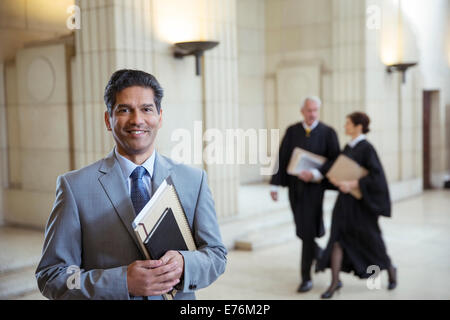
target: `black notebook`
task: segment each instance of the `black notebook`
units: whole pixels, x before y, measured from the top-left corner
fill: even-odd
[[[179,228],[171,208],[166,208],[166,209],[157,222],[145,240],[144,244],[149,253],[151,259],[156,260],[160,259],[168,250],[188,250],[182,234],[180,228]]]
[[[196,250],[196,245],[185,213],[182,206],[171,177],[169,175],[161,184],[157,189],[149,201],[139,213],[133,221],[132,225],[142,252],[147,260],[159,260],[168,250],[189,251]],[[174,290],[169,293],[163,295],[165,299],[172,300],[178,290]]]

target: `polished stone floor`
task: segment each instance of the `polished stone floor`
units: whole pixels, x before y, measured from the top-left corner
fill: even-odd
[[[387,277],[386,271],[380,274],[380,288],[377,288],[377,280],[371,281],[368,285],[367,280],[361,280],[350,274],[342,274],[343,288],[333,299],[450,299],[450,190],[427,191],[421,195],[393,203],[393,218],[381,218],[380,223],[390,256],[398,268],[399,286],[393,291],[386,291]],[[291,300],[296,299],[317,299],[326,288],[330,279],[330,271],[314,275],[314,289],[307,293],[301,294],[295,292],[299,282],[300,241],[295,239],[284,243],[251,251],[229,251],[226,273],[209,287],[198,291],[197,295],[198,299],[277,299]],[[0,228],[0,275],[20,263],[28,264],[27,259],[36,260],[42,248],[42,233],[19,231],[9,228]],[[16,298],[23,299],[44,299],[38,292],[34,291]],[[329,233],[317,242],[325,246]],[[329,229],[330,215],[325,214],[325,224]],[[12,290],[5,283],[0,285],[0,290]],[[34,275],[26,275],[31,280]]]
[[[386,271],[380,273],[379,286],[377,280],[362,280],[350,274],[342,274],[343,288],[332,299],[450,299],[450,190],[428,191],[419,196],[393,203],[393,218],[380,218],[380,223],[389,254],[398,268],[398,287],[392,291],[387,291],[387,275]],[[228,256],[228,263],[226,271],[213,285],[198,292],[197,298],[204,299],[319,299],[320,294],[327,288],[331,275],[329,271],[313,275],[314,287],[310,292],[301,294],[296,292],[299,282],[300,240],[294,240],[272,247],[263,248],[253,252],[231,251]],[[324,247],[327,241],[328,233],[318,242]],[[325,216],[328,227],[330,219],[329,214]]]

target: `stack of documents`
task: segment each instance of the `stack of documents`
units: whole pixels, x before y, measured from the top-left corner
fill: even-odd
[[[292,153],[290,161],[287,170],[288,174],[297,176],[302,171],[307,170],[318,169],[328,160],[324,157],[313,153],[298,147],[295,147]]]
[[[168,176],[158,188],[150,200],[137,216],[133,222],[133,228],[141,246],[142,250],[146,256],[146,259],[159,260],[168,250],[196,250],[196,246],[186,217],[171,179]],[[175,296],[176,290],[174,290],[170,293],[163,296],[167,299],[171,299]]]

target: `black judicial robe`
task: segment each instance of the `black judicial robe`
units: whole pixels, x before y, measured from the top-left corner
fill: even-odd
[[[335,242],[339,242],[344,253],[341,270],[345,272],[352,272],[360,278],[369,278],[374,272],[367,273],[367,268],[372,265],[378,265],[380,270],[388,269],[391,263],[382,236],[378,221],[380,215],[391,217],[391,202],[385,174],[374,147],[366,140],[361,140],[353,149],[347,145],[342,153],[354,160],[369,171],[368,175],[358,180],[362,195],[362,199],[358,200],[351,195],[340,192],[333,209],[331,230],[328,244],[321,258],[316,264],[316,272],[330,267],[332,249]]]
[[[325,189],[331,185],[325,177],[325,174],[329,169],[334,161],[340,153],[340,149],[336,132],[330,127],[320,122],[310,133],[309,137],[307,137],[301,121],[289,127],[286,132],[281,144],[279,152],[279,168],[277,173],[272,176],[270,183],[271,185],[288,186],[289,200],[294,217],[297,236],[302,239],[312,239],[316,237],[320,237],[324,235],[324,228],[322,214],[322,207],[323,197]],[[286,172],[294,147],[299,147],[319,155],[325,156],[328,160],[319,170],[324,177],[320,183],[306,183],[295,176],[290,175]]]

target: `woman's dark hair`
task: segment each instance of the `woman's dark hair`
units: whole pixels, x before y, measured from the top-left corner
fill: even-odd
[[[155,104],[159,114],[161,106],[161,102],[163,95],[163,90],[162,88],[154,76],[148,73],[138,70],[122,69],[113,73],[108,83],[105,88],[104,96],[104,100],[107,107],[107,110],[110,116],[112,115],[112,111],[116,102],[116,94],[125,89],[129,87],[136,86],[153,89]]]
[[[370,118],[363,112],[353,112],[347,116],[355,126],[359,125],[360,123],[362,126],[362,133],[367,133],[370,131],[369,126],[370,122]]]

